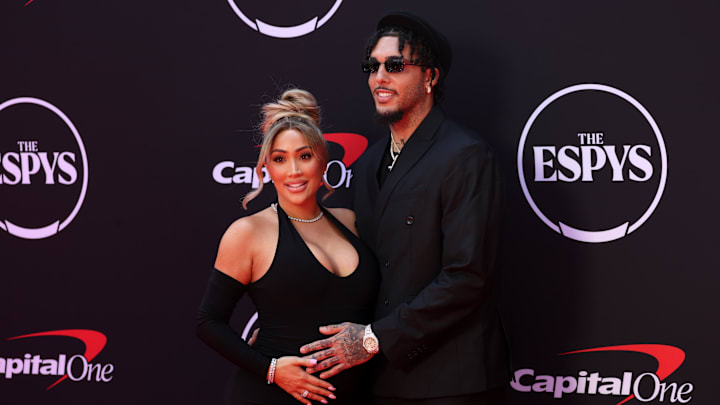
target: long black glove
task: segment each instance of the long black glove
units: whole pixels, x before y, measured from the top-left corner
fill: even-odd
[[[265,379],[270,365],[271,358],[259,353],[247,344],[228,324],[237,302],[245,292],[247,286],[214,268],[210,277],[206,290],[196,317],[197,322],[196,331],[198,337],[223,356],[235,364],[251,371]]]

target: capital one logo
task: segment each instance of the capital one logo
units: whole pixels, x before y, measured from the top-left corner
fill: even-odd
[[[325,180],[332,188],[349,188],[353,173],[350,167],[362,154],[367,149],[368,141],[363,135],[351,133],[327,133],[323,135],[326,141],[339,145],[343,150],[344,154],[342,158],[328,161]],[[250,184],[252,189],[258,188],[260,182],[267,183],[271,180],[266,168],[262,168],[263,177],[259,179],[254,167],[246,166],[238,166],[232,161],[221,161],[214,166],[212,173],[213,178],[217,184]]]
[[[643,403],[687,403],[691,401],[694,385],[689,382],[680,383],[667,381],[668,377],[674,373],[683,363],[686,356],[683,350],[674,346],[658,344],[633,344],[629,345],[607,346],[573,351],[557,354],[561,356],[585,354],[589,353],[628,352],[652,357],[657,365],[656,370],[639,373],[630,371],[627,366],[621,376],[610,373],[592,370],[580,370],[574,375],[560,375],[538,374],[535,369],[527,368],[515,370],[510,386],[516,391],[523,392],[547,393],[557,400],[569,395],[613,396],[620,400],[615,405],[622,405],[634,399]]]
[[[342,3],[342,0],[336,0],[330,9],[321,16],[317,15],[306,21],[288,26],[283,26],[275,25],[263,21],[258,17],[248,17],[248,13],[241,10],[237,3],[243,3],[237,0],[228,0],[229,5],[240,19],[252,29],[270,37],[281,38],[296,38],[310,33],[324,25],[335,13]],[[244,2],[243,9],[265,5],[266,8],[269,3],[265,2]],[[284,11],[288,14],[294,15],[293,10],[273,3],[272,8],[276,10],[280,9]],[[316,2],[292,2],[292,4],[287,4],[287,6],[300,4],[304,7],[313,7],[308,5]]]
[[[31,239],[40,239],[52,236],[66,228],[77,215],[84,201],[88,184],[88,161],[83,142],[74,124],[60,109],[46,101],[30,97],[13,98],[0,104],[0,202],[0,229],[20,238]]]
[[[552,230],[572,240],[590,243],[599,243],[617,240],[635,231],[647,221],[657,207],[665,188],[667,173],[667,156],[662,134],[656,122],[646,108],[630,95],[616,88],[599,84],[580,84],[563,89],[551,95],[536,108],[525,125],[518,147],[517,162],[519,179],[525,197],[535,214]]]
[[[76,382],[83,381],[108,383],[113,379],[114,365],[110,364],[91,363],[102,351],[106,345],[107,339],[103,333],[94,330],[80,329],[66,329],[34,333],[12,337],[6,340],[11,341],[31,338],[46,337],[57,337],[72,338],[81,341],[85,348],[82,354],[71,354],[63,353],[54,358],[49,358],[43,355],[27,353],[22,357],[17,358],[0,356],[0,378],[11,380],[20,376],[61,376],[45,390],[49,390],[67,379]]]

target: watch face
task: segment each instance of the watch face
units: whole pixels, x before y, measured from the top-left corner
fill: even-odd
[[[368,353],[373,353],[377,352],[378,348],[378,343],[376,339],[372,337],[366,337],[363,342],[363,346]]]

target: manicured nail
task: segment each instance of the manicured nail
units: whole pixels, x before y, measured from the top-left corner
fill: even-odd
[[[334,394],[330,394],[328,397],[332,399],[336,399],[336,396]]]
[[[324,399],[320,401],[323,403],[324,404],[328,404],[327,400]]]
[[[313,366],[317,365],[317,360],[315,359],[310,359],[310,365]]]
[[[335,391],[336,389],[336,388],[332,386],[331,386],[327,388],[330,389],[328,390]]]

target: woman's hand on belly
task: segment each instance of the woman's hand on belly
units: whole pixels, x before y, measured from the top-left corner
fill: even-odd
[[[332,393],[335,389],[331,384],[306,372],[304,368],[317,366],[317,361],[313,359],[305,359],[293,356],[285,356],[278,359],[275,372],[274,381],[277,385],[302,403],[311,405],[310,399],[326,404],[328,403],[326,397],[335,399],[335,395]],[[303,395],[307,390],[307,394]]]

